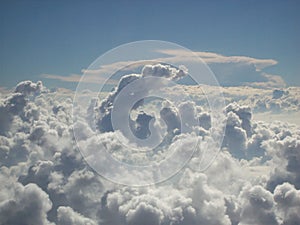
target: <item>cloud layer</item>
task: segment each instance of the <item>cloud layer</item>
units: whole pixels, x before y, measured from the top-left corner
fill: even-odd
[[[299,126],[291,123],[258,121],[254,119],[257,113],[284,114],[299,112],[299,88],[273,89],[269,90],[239,87],[223,89],[227,105],[224,111],[226,115],[226,130],[222,150],[207,170],[201,172],[196,170],[202,155],[194,155],[189,164],[169,180],[159,184],[137,188],[118,185],[104,179],[89,167],[76,147],[72,128],[81,130],[81,140],[84,145],[97,146],[97,140],[94,135],[95,129],[90,124],[95,109],[82,109],[79,121],[72,121],[72,92],[50,91],[39,82],[35,83],[27,81],[17,85],[14,91],[2,93],[0,103],[0,164],[1,168],[0,179],[0,225],[19,224],[58,224],[145,225],[240,224],[297,224],[300,220],[299,214],[300,206],[300,137]],[[195,129],[187,123],[188,132],[169,137],[174,147],[185,149],[189,148],[188,142],[192,139],[191,131],[197,131],[203,149],[207,143],[206,139],[211,129],[210,113],[205,105],[203,93],[196,87],[188,87],[193,102],[187,101],[177,106],[178,111],[190,118],[198,119],[200,125]],[[117,142],[117,134],[111,130],[104,130],[109,131],[100,136],[100,142],[105,144],[109,152],[116,157],[143,161],[141,154],[133,154]],[[111,92],[103,103],[105,111],[113,97],[115,92]],[[164,76],[181,75],[161,67]],[[180,94],[184,87],[170,90],[170,94]],[[132,75],[122,79],[118,86],[127,85],[126,79],[132,79]],[[175,125],[171,115],[168,119],[170,124]],[[132,180],[140,177],[128,174]],[[170,106],[168,115],[175,113]],[[147,73],[157,72],[153,67]],[[196,107],[201,103],[202,107]]]
[[[153,62],[167,62],[171,63],[190,62],[196,62],[200,60],[208,65],[217,78],[219,83],[223,86],[236,86],[245,85],[249,86],[270,88],[277,87],[281,88],[287,86],[284,80],[280,75],[268,74],[264,72],[264,69],[275,65],[279,62],[273,59],[261,59],[245,56],[227,56],[211,52],[193,52],[193,54],[189,51],[179,48],[181,49],[163,49],[155,50],[153,51],[160,55],[150,60]],[[105,80],[102,74],[109,74],[113,75],[113,72],[123,69],[135,71],[139,67],[144,65],[146,61],[125,61],[115,62],[111,64],[103,65],[96,69],[91,70],[87,69],[83,69],[82,72],[86,78],[81,82],[97,83],[99,84],[107,82],[114,85],[118,82],[114,79]],[[50,74],[42,74],[41,77],[48,79],[53,79],[68,82],[79,82],[82,77],[81,75],[73,74],[65,76]]]

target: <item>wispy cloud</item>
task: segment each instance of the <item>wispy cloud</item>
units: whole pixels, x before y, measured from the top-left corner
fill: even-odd
[[[216,53],[210,52],[195,52],[191,53],[182,49],[160,49],[155,51],[166,55],[170,61],[176,62],[185,61],[185,62],[192,61],[197,61],[201,60],[207,63],[216,76],[220,84],[224,86],[228,86],[251,85],[262,88],[269,87],[282,87],[286,85],[283,79],[278,75],[272,75],[266,74],[263,70],[268,67],[276,65],[278,62],[273,59],[260,59],[247,56],[227,56]]]
[[[286,84],[284,80],[283,80],[281,76],[277,75],[262,73],[262,77],[263,76],[265,77],[267,81],[263,82],[253,82],[245,83],[245,84],[253,87],[264,88],[282,88],[286,86]]]
[[[194,52],[194,55],[189,52],[189,51],[169,49],[161,49],[156,51],[167,55],[168,55],[175,60],[180,60],[185,59],[185,61],[190,60],[197,60],[201,59],[208,64],[217,63],[241,63],[250,65],[254,65],[257,71],[260,71],[265,68],[271,66],[275,65],[279,62],[273,59],[259,59],[246,56],[225,56],[217,53],[209,52]]]
[[[77,74],[72,74],[68,76],[57,75],[53,74],[42,74],[41,77],[48,79],[61,80],[59,81],[70,82],[74,82],[76,83],[81,81],[82,76]],[[113,79],[106,80],[105,78],[101,78],[101,77],[94,75],[96,76],[88,76],[88,79],[83,80],[83,82],[99,84],[105,84],[103,83],[109,84],[113,84],[113,85],[118,83],[118,81],[116,80],[111,80]]]

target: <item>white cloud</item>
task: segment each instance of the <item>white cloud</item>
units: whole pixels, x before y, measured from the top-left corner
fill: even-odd
[[[16,93],[20,93],[24,95],[36,94],[36,95],[42,92],[44,88],[42,83],[43,82],[39,81],[36,83],[34,83],[30,81],[24,81],[22,82],[21,82],[16,86],[15,91]]]
[[[194,52],[194,54],[183,50],[161,49],[156,51],[166,55],[169,60],[174,62],[187,61],[194,61],[201,60],[209,65],[212,71],[216,76],[219,83],[223,86],[253,85],[255,86],[264,87],[270,85],[278,87],[278,86],[282,87],[285,86],[283,79],[279,76],[265,74],[263,71],[265,68],[276,65],[278,62],[273,59],[259,59],[251,57],[245,56],[227,56],[216,53],[208,52]]]
[[[51,209],[52,205],[48,195],[43,191],[35,184],[29,184],[24,186],[17,182],[13,181],[8,177],[0,176],[1,183],[0,214],[0,225],[27,224],[25,225],[34,224],[48,225],[53,224],[47,220],[47,212]]]
[[[57,209],[58,215],[58,225],[69,225],[73,224],[80,225],[95,225],[98,224],[94,221],[88,218],[86,218],[80,214],[76,212],[71,208],[69,207],[61,206]]]
[[[296,224],[299,220],[300,200],[299,189],[300,181],[299,170],[300,166],[299,147],[300,139],[299,126],[287,123],[273,121],[269,122],[255,120],[256,111],[263,110],[268,113],[276,113],[274,103],[278,105],[280,114],[299,111],[299,88],[264,89],[237,87],[223,88],[227,103],[237,102],[227,106],[227,122],[228,130],[225,135],[228,151],[222,150],[207,170],[199,173],[193,170],[201,158],[201,154],[195,154],[188,165],[175,176],[163,183],[139,188],[117,185],[105,180],[92,171],[74,146],[71,115],[73,92],[60,90],[56,92],[40,91],[41,83],[37,84],[26,82],[18,85],[18,93],[3,93],[0,97],[0,118],[9,118],[9,123],[0,123],[0,225],[15,224],[81,224],[122,225],[158,224],[163,225],[222,224]],[[145,161],[144,154],[135,153],[116,142],[117,132],[109,132],[99,137],[94,136],[95,131],[88,121],[94,115],[87,115],[86,109],[81,109],[75,128],[81,131],[80,141],[94,151],[98,143],[103,143],[112,154],[120,159]],[[190,100],[176,105],[181,113],[188,118],[186,126],[192,130],[193,120],[201,118],[203,129],[200,135],[201,147],[206,146],[211,129],[208,123],[210,114],[205,105],[197,106],[205,97],[198,87],[175,87],[174,95],[180,93],[181,88],[185,88],[191,96]],[[193,138],[188,132],[175,137],[171,150],[176,149],[189,150]],[[140,179],[149,175],[142,172],[138,174],[129,174],[122,179]],[[109,163],[96,157],[96,161],[106,167]],[[237,157],[234,152],[244,152],[244,157]],[[215,86],[210,89],[213,94]]]
[[[248,225],[253,224],[260,225],[271,224],[275,224],[273,225],[279,224],[276,217],[275,210],[275,204],[273,198],[272,193],[271,193],[260,186],[254,186],[250,188],[247,187],[242,191],[241,196],[242,205],[241,218],[240,225]]]
[[[82,75],[74,74],[68,75],[70,76],[66,76],[51,74],[42,74],[41,77],[43,78],[57,80],[67,82],[72,82],[77,83],[81,81],[82,77]],[[95,76],[88,76],[88,79],[87,79],[82,82],[86,82],[100,84],[106,83],[107,84],[113,84],[113,85],[117,84],[117,80],[110,80],[112,79],[107,80],[104,78],[102,78],[96,74]]]
[[[168,78],[172,80],[178,80],[188,75],[188,72],[186,68],[178,68],[180,69],[174,68],[169,65],[155,64],[157,65],[145,65],[142,70],[142,75],[143,77],[152,76],[163,77]]]
[[[300,138],[299,131],[297,134],[297,127],[296,132],[289,129],[289,130],[284,131],[284,126],[279,133],[277,130],[275,138],[265,141],[263,145],[267,150],[268,155],[272,156],[272,162],[274,163],[273,168],[270,179],[268,183],[268,189],[274,190],[277,185],[285,182],[289,182],[295,185],[295,187],[300,188],[300,176],[299,172],[300,168]]]
[[[275,65],[278,63],[276,60],[270,59],[260,59],[244,56],[225,56],[217,53],[209,52],[194,52],[194,55],[191,55],[188,51],[180,50],[165,49],[156,50],[159,52],[170,56],[173,57],[173,60],[182,60],[183,56],[184,58],[189,57],[190,59],[188,60],[197,60],[197,57],[201,58],[203,61],[209,64],[216,63],[243,63],[249,65],[254,65],[257,71],[258,70],[259,71],[265,68],[270,66]]]
[[[263,88],[268,88],[266,89],[275,88],[282,88],[286,87],[286,84],[282,77],[278,75],[274,75],[270,74],[262,73],[262,78],[263,76],[266,80],[263,82],[246,82],[245,85],[248,85],[252,87]]]
[[[300,211],[300,191],[296,189],[295,188],[294,186],[289,183],[284,183],[281,185],[279,185],[275,188],[274,193],[274,198],[275,202],[279,205],[277,206],[279,213],[280,219],[283,225],[284,224],[289,225],[296,224],[300,221],[300,217],[298,212]]]
[[[219,84],[227,86],[249,85],[257,87],[283,87],[286,85],[283,79],[278,75],[272,75],[264,73],[263,70],[268,67],[276,65],[278,62],[273,59],[261,59],[245,56],[227,56],[211,52],[193,52],[193,55],[189,51],[169,49],[160,49],[155,51],[161,54],[161,57],[153,58],[152,60],[120,61],[105,65],[101,65],[100,68],[83,69],[82,72],[86,78],[81,80],[82,76],[77,74],[72,74],[68,76],[55,75],[51,74],[42,74],[41,77],[49,79],[54,79],[69,82],[79,82],[79,81],[96,84],[102,84],[104,83],[116,85],[117,81],[113,79],[106,79],[120,70],[126,73],[131,73],[141,67],[148,64],[152,64],[155,62],[163,62],[167,61],[171,63],[190,62],[199,62],[199,60],[207,63],[217,77]]]

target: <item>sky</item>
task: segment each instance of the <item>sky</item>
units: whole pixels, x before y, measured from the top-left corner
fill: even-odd
[[[299,1],[177,1],[112,1],[14,1],[1,1],[0,14],[0,78],[1,86],[12,87],[22,80],[42,81],[49,86],[57,86],[74,87],[75,84],[62,83],[56,80],[46,79],[40,75],[45,74],[52,74],[62,76],[68,76],[72,74],[81,74],[81,70],[88,67],[95,59],[107,51],[118,46],[129,42],[143,40],[160,40],[173,42],[195,51],[203,51],[212,52],[228,56],[246,56],[261,59],[272,59],[278,62],[277,65],[266,68],[265,72],[282,76],[288,85],[300,86],[299,69],[300,47],[298,43],[300,39],[299,14],[300,5]]]
[[[252,0],[230,1],[70,1],[42,1],[0,0],[0,225],[31,224],[48,225],[171,225],[243,225],[250,224],[261,225],[272,224],[277,225],[300,224],[300,117],[299,41],[300,1],[260,1]],[[134,42],[131,46],[123,44],[142,40],[160,40],[169,42]],[[196,56],[201,57],[208,66],[199,63]],[[173,46],[170,41],[193,51]],[[79,79],[86,71],[85,75],[75,91]],[[107,87],[100,88],[108,76]],[[192,81],[200,85],[181,85]],[[105,57],[91,63],[108,51]]]

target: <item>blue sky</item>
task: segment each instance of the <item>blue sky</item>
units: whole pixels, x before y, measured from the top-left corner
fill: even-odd
[[[73,87],[75,84],[60,84],[56,81],[42,78],[40,74],[53,74],[63,76],[78,74],[99,56],[112,48],[124,43],[141,40],[154,39],[174,42],[195,51],[207,51],[229,56],[247,56],[262,59],[273,59],[277,61],[277,65],[266,68],[264,72],[281,75],[288,85],[300,85],[299,71],[300,47],[299,43],[300,37],[299,15],[300,5],[299,1],[205,1],[77,1],[1,1],[0,14],[0,47],[0,78],[1,86],[14,86],[18,81],[29,79],[35,81],[42,79],[45,85]]]

